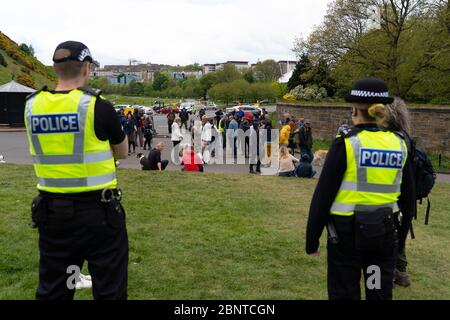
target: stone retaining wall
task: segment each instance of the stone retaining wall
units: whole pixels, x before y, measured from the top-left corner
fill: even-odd
[[[416,139],[418,146],[429,151],[450,155],[450,107],[411,107],[410,110],[413,131],[412,136]],[[318,106],[298,104],[284,104],[282,103],[277,105],[277,113],[280,117],[284,113],[290,113],[298,118],[303,117],[311,120],[311,124],[313,131],[313,137],[316,138],[330,140],[334,138],[337,130],[342,120],[347,119],[349,124],[351,124],[351,115],[349,106]]]

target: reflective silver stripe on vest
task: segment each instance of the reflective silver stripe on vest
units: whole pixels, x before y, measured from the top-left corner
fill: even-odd
[[[382,208],[392,208],[393,212],[398,212],[399,208],[397,202],[387,203],[388,204],[372,205],[350,204],[335,202],[334,202],[330,210],[332,212],[339,212],[344,213],[356,211],[363,211],[370,212],[375,211]]]
[[[400,138],[400,137],[396,135],[400,143],[403,159],[406,159],[407,155],[407,152],[404,144],[404,140]],[[401,185],[403,170],[401,169],[402,170],[398,170],[396,178],[394,183],[397,184]],[[400,190],[399,191],[400,193]]]
[[[25,115],[28,127],[28,133],[30,137],[31,141],[32,144],[36,154],[43,154],[43,153],[39,139],[37,135],[35,135],[31,134],[31,122],[32,110],[33,104],[35,100],[35,96],[34,96],[28,100],[26,104]]]
[[[79,113],[79,124],[80,128],[79,132],[75,133],[74,136],[73,154],[75,155],[84,153],[84,145],[85,127],[87,115],[88,110],[91,99],[91,96],[87,94],[83,94],[79,102],[78,108],[77,112]]]
[[[99,152],[95,153],[84,154],[70,155],[37,155],[32,157],[34,164],[45,164],[49,165],[58,164],[69,164],[90,163],[99,162],[109,160],[113,157],[112,153],[109,149],[108,151]]]
[[[357,182],[366,182],[367,184],[367,168],[362,168],[359,166],[359,162],[362,145],[360,140],[357,134],[355,135],[350,137],[349,140],[351,144],[354,154],[355,159],[355,163],[357,170]]]
[[[367,192],[380,193],[393,193],[400,192],[401,185],[399,184],[375,184],[363,182],[361,182],[343,181],[340,186],[340,190],[353,191]]]
[[[66,188],[77,187],[94,186],[103,184],[108,183],[116,179],[116,174],[114,173],[98,176],[93,176],[85,178],[39,178],[38,181],[39,185],[46,187]]]

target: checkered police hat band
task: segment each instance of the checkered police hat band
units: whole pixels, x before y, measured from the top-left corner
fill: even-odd
[[[389,93],[387,92],[376,92],[361,90],[352,90],[351,93],[352,96],[365,97],[384,97],[388,98],[389,97]]]

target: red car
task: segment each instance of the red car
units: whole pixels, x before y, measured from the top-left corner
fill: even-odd
[[[168,114],[173,109],[175,113],[179,113],[179,108],[177,107],[174,109],[170,106],[166,106],[166,107],[160,109],[159,113],[166,114]]]

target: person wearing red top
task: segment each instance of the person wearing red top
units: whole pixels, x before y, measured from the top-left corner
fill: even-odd
[[[195,153],[194,147],[189,147],[188,145],[185,149],[182,159],[181,163],[183,167],[182,170],[185,171],[203,172],[203,162],[201,156],[197,153]]]

